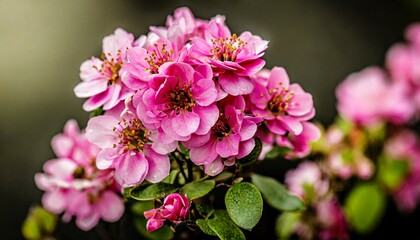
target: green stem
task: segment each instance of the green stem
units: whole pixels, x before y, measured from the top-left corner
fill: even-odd
[[[180,169],[180,171],[185,180],[188,181],[188,179],[184,171],[183,164],[182,165],[182,160],[179,159],[177,155],[177,152],[174,152],[170,154],[172,157],[177,163]]]

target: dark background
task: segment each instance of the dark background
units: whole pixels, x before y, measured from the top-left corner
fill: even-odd
[[[403,40],[403,30],[409,23],[420,19],[420,1],[376,0],[219,0],[212,1],[140,0],[123,1],[101,0],[20,0],[14,1],[0,0],[0,195],[0,239],[21,239],[20,227],[30,206],[40,202],[42,193],[34,184],[33,175],[41,169],[44,162],[54,157],[50,145],[50,138],[60,132],[68,118],[77,119],[81,127],[85,127],[89,115],[80,108],[84,100],[75,98],[73,88],[79,81],[79,65],[86,59],[101,52],[102,38],[120,27],[132,32],[137,36],[147,32],[149,25],[163,25],[167,15],[172,14],[174,9],[181,6],[189,6],[197,17],[207,19],[218,14],[224,14],[232,31],[238,33],[248,30],[271,42],[266,53],[267,67],[282,66],[286,68],[292,81],[300,83],[305,90],[313,94],[317,111],[316,119],[326,124],[330,123],[336,114],[334,91],[336,85],[348,74],[370,65],[382,65],[386,51],[393,43]],[[389,208],[377,230],[370,236],[353,236],[353,238],[373,239],[392,236],[419,239],[420,214],[398,215],[394,205],[390,202]],[[274,177],[282,178],[275,169],[282,166],[281,161],[269,163],[261,170]]]

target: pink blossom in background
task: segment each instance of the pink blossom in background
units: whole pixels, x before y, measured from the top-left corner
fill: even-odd
[[[349,237],[346,220],[343,209],[335,199],[328,199],[317,203],[316,208],[316,216],[320,226],[320,230],[318,234],[318,237],[323,240],[342,239],[342,240],[349,239]]]
[[[257,130],[257,125],[262,119],[246,116],[244,114],[245,102],[242,96],[235,97],[229,96],[220,101],[218,105],[220,112],[216,123],[208,133],[202,135],[194,134],[189,141],[184,143],[185,147],[190,149],[190,159],[197,165],[205,165],[205,172],[209,175],[214,176],[218,174],[223,170],[224,166],[230,166],[234,164],[236,158],[242,158],[246,156],[251,152],[255,145],[254,136]]]
[[[249,32],[245,32],[239,35],[231,34],[230,30],[225,24],[225,17],[218,15],[209,22],[204,34],[204,38],[197,37],[192,39],[191,54],[191,58],[196,60],[197,62],[211,65],[222,90],[229,94],[234,96],[248,94],[253,91],[253,84],[249,77],[255,74],[263,68],[265,61],[261,58],[267,48],[268,41],[262,40],[260,36],[253,35]]]
[[[44,173],[37,173],[35,176],[35,181],[38,187],[45,192],[42,199],[43,206],[48,210],[56,214],[64,213],[63,220],[69,222],[73,215],[76,219],[76,225],[81,229],[86,231],[96,226],[100,219],[111,222],[119,220],[124,211],[124,204],[120,193],[122,188],[113,181],[112,172],[108,171],[101,171],[95,167],[95,159],[100,149],[86,140],[85,133],[79,130],[76,121],[70,120],[65,124],[64,133],[54,137],[52,141],[52,147],[58,158],[46,162],[43,167]]]
[[[219,111],[216,105],[215,101],[218,94],[212,76],[212,69],[207,65],[199,65],[194,68],[188,64],[184,63],[165,63],[159,70],[159,74],[155,75],[149,83],[150,88],[143,92],[138,92],[134,97],[133,102],[137,109],[137,114],[143,123],[152,129],[158,129],[159,133],[159,141],[165,144],[170,144],[176,141],[185,141],[189,139],[193,133],[200,134],[207,134],[216,122],[219,115]]]
[[[291,193],[296,195],[307,201],[314,198],[323,197],[328,192],[329,188],[329,182],[324,177],[317,163],[313,162],[306,161],[298,165],[296,169],[288,171],[285,176],[285,182],[288,188]],[[308,196],[308,188],[313,189],[310,191],[314,196]]]
[[[186,195],[182,195],[177,193],[174,193],[169,195],[165,198],[162,206],[161,207],[144,212],[144,217],[148,220],[146,227],[149,232],[154,231],[162,227],[166,220],[167,220],[173,223],[178,224],[187,219],[188,212],[190,205],[190,203]]]
[[[394,134],[385,144],[384,151],[389,156],[395,161],[407,161],[409,168],[407,174],[402,182],[395,189],[391,189],[393,192],[394,198],[400,210],[405,211],[413,211],[420,201],[420,142],[416,134],[408,130],[403,130]]]
[[[369,67],[360,72],[349,75],[336,89],[336,96],[338,100],[337,108],[340,114],[347,119],[359,125],[366,127],[371,127],[384,122],[389,121],[395,124],[402,124],[410,120],[414,112],[414,107],[407,95],[407,88],[401,84],[388,82],[387,76],[380,68],[374,67]]]
[[[115,169],[114,177],[123,187],[133,186],[146,180],[153,183],[159,182],[169,175],[170,168],[170,164],[168,156],[159,153],[155,151],[150,141],[157,133],[145,128],[135,112],[135,109],[131,106],[131,102],[128,102],[127,107],[120,115],[107,114],[102,116],[98,116],[90,119],[86,129],[86,135],[89,141],[98,146],[101,150],[96,159],[96,165],[100,170],[111,169]]]
[[[80,77],[83,81],[77,85],[74,90],[77,97],[82,98],[89,98],[83,105],[83,109],[86,111],[91,111],[103,106],[104,111],[112,108],[122,101],[134,94],[121,80],[123,60],[125,59],[127,50],[133,46],[134,36],[119,27],[114,33],[108,36],[103,39],[103,55],[99,58],[93,57],[83,63],[80,68]]]

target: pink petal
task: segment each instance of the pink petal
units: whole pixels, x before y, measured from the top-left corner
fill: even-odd
[[[209,164],[206,164],[204,167],[204,169],[205,173],[211,176],[215,176],[224,170],[224,166],[223,162],[222,162],[220,157],[219,156],[216,160]]]
[[[146,180],[153,183],[156,183],[161,181],[169,175],[170,169],[170,163],[169,159],[167,155],[162,155],[157,153],[149,146],[145,146],[144,154],[148,162],[148,172],[146,176]]]
[[[102,195],[100,200],[97,205],[100,212],[103,220],[110,222],[114,222],[120,219],[124,212],[124,203],[121,197],[120,197],[115,193],[111,191],[105,191]]]
[[[311,95],[307,93],[301,93],[293,96],[292,101],[292,102],[287,110],[287,111],[290,115],[297,116],[301,116],[306,114],[310,112],[313,107],[312,95]]]
[[[286,71],[284,68],[278,67],[274,67],[271,71],[269,79],[268,89],[272,89],[281,88],[289,89],[289,85],[290,81]]]
[[[277,119],[275,119],[273,120],[267,121],[266,124],[268,129],[275,134],[281,135],[285,135],[287,131]]]
[[[237,155],[239,150],[239,144],[241,137],[238,135],[240,134],[230,134],[229,136],[225,137],[224,137],[222,141],[217,143],[216,146],[216,152],[223,158],[228,158],[228,157]]]
[[[241,137],[241,141],[245,141],[250,139],[255,136],[255,134],[257,130],[257,126],[254,122],[247,119],[245,119],[242,124],[241,129],[239,133],[239,134]]]
[[[113,164],[114,166],[116,161],[117,163],[120,156],[122,155],[118,154],[118,150],[114,148],[107,148],[105,149],[104,149],[100,152],[99,153],[96,159],[96,165],[98,169],[103,170],[110,168]]]
[[[93,96],[103,92],[107,89],[108,85],[108,81],[104,79],[99,79],[101,80],[97,80],[81,82],[74,88],[74,92],[77,97],[81,98],[85,98]]]
[[[71,159],[61,158],[62,159],[51,160],[45,163],[43,167],[44,172],[56,177],[63,179],[73,175],[74,170],[77,168],[77,164],[73,161]]]
[[[55,191],[45,192],[42,198],[42,203],[45,208],[53,213],[58,214],[62,213],[66,206],[67,201],[66,200],[67,198],[65,194],[59,190],[53,190]]]
[[[152,232],[162,227],[164,223],[165,220],[157,220],[153,218],[152,218],[147,221],[146,228],[148,232]]]
[[[178,135],[182,137],[188,136],[195,132],[198,128],[200,123],[200,116],[194,112],[182,111],[179,114],[174,116],[172,120],[172,128],[175,132]]]
[[[97,212],[92,212],[91,214],[81,217],[77,217],[76,221],[76,225],[82,230],[84,231],[88,231],[90,230],[98,224],[100,217],[99,213]]]
[[[201,135],[208,133],[213,126],[214,126],[217,121],[219,117],[219,110],[217,106],[215,105],[209,105],[211,106],[203,107],[195,107],[193,108],[193,112],[199,115],[200,119],[200,124],[198,128],[195,132],[196,134]]]
[[[217,140],[213,139],[209,139],[211,140],[206,144],[200,147],[191,148],[190,152],[190,156],[191,160],[192,161],[197,165],[201,165],[210,163],[215,160],[218,155],[216,151],[216,144]]]
[[[283,127],[284,127],[288,130],[294,135],[298,135],[303,132],[303,127],[301,121],[300,121],[295,118],[291,116],[282,116],[280,121],[282,122]],[[279,117],[278,119],[280,119]]]
[[[107,90],[88,99],[83,105],[83,109],[86,111],[92,111],[98,108],[104,104],[111,98],[112,94],[112,93],[108,88]]]
[[[74,143],[73,139],[63,134],[59,134],[59,135],[54,136],[51,142],[51,145],[56,156],[61,157],[70,157],[71,154],[75,143]]]
[[[223,73],[225,74],[220,74],[218,80],[223,90],[230,94],[234,96],[240,95],[249,94],[253,91],[254,87],[253,83],[252,82],[248,77],[244,77],[238,76],[232,73]]]
[[[195,83],[193,86],[192,94],[196,103],[202,106],[207,106],[213,103],[216,99],[218,93],[215,87],[215,84],[213,80],[203,79]]]
[[[115,118],[111,116],[104,115],[102,116],[98,116],[90,119],[87,125],[86,130],[86,136],[89,141],[101,148],[112,148],[114,144],[118,143],[118,139],[117,135],[115,131],[113,131],[114,127],[118,127],[118,123],[119,121]]]
[[[240,143],[239,147],[239,151],[236,157],[237,158],[239,159],[244,157],[250,154],[253,149],[254,149],[255,145],[255,140],[252,138],[248,140]]]
[[[118,182],[124,187],[133,186],[143,181],[147,174],[148,170],[148,162],[143,153],[139,152],[130,156],[127,152],[120,160],[119,164],[115,168],[115,176]]]

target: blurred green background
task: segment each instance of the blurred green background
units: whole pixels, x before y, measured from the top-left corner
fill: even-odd
[[[172,14],[174,9],[181,6],[189,6],[197,17],[208,19],[217,14],[227,15],[227,24],[236,34],[248,30],[270,41],[269,47],[266,53],[267,67],[284,66],[290,75],[291,81],[299,83],[314,96],[318,120],[326,124],[332,121],[335,114],[334,87],[348,74],[371,64],[382,65],[386,51],[392,43],[403,40],[402,31],[409,23],[420,19],[420,9],[417,1],[377,0],[226,0],[189,1],[167,0],[130,0],[122,1],[100,0],[0,0],[0,202],[0,239],[21,239],[20,226],[30,206],[40,202],[41,193],[34,184],[33,175],[41,169],[44,162],[54,157],[50,145],[50,138],[60,132],[68,118],[75,118],[83,128],[86,124],[89,115],[80,108],[84,100],[75,98],[73,88],[80,80],[78,75],[81,62],[93,55],[97,56],[101,53],[102,38],[120,27],[132,32],[137,36],[147,32],[150,25],[163,25],[168,14]],[[408,222],[420,219],[417,215],[400,218]],[[377,230],[387,232],[386,224],[393,224],[385,221]],[[397,226],[409,228],[401,223]],[[269,175],[273,175],[277,172],[273,170]],[[280,163],[269,163],[273,166]]]

